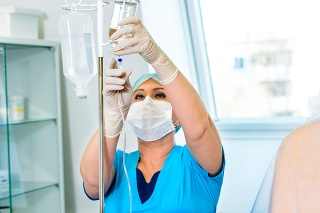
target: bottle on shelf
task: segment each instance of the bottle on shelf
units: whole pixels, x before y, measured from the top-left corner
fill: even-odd
[[[19,122],[25,120],[25,114],[24,97],[21,95],[15,95],[9,97],[9,118],[10,122]]]

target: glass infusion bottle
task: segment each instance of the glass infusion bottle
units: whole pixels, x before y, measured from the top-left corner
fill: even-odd
[[[137,10],[140,0],[122,0],[124,1],[119,0],[115,0],[114,2],[114,6],[113,13],[109,30],[109,37],[119,28],[117,24],[120,20],[129,16],[135,16],[137,11]]]

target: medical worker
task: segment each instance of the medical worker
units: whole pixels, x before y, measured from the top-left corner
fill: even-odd
[[[116,56],[139,53],[145,61],[152,65],[157,74],[146,74],[140,77],[131,88],[129,81],[130,71],[119,70],[115,59],[111,59],[104,81],[104,89],[103,93],[107,107],[105,115],[105,158],[104,167],[105,212],[202,212],[215,212],[221,189],[224,173],[224,157],[222,145],[216,128],[197,92],[181,72],[154,41],[137,16],[122,19],[118,24],[124,27],[112,34],[111,39],[116,40],[124,36],[128,38],[116,45],[111,49]],[[99,130],[97,130],[89,142],[82,159],[80,168],[85,192],[90,199],[99,199]],[[125,153],[125,159],[126,171],[123,166],[123,152],[116,149],[120,134],[124,126],[120,109],[136,135],[138,140],[138,150],[131,153]],[[182,146],[175,145],[174,135],[182,127],[186,145]],[[125,170],[127,173],[131,184],[128,186]],[[135,140],[127,138],[127,144]]]

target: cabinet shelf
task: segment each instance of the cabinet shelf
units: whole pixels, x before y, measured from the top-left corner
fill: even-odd
[[[64,201],[63,160],[62,128],[60,78],[60,69],[59,56],[60,45],[58,42],[34,39],[17,39],[0,37],[0,182],[0,213],[65,213]],[[15,116],[17,112],[24,112],[23,116]],[[24,100],[17,105],[16,97],[22,97],[17,100]],[[16,121],[20,118],[25,120]]]
[[[46,122],[51,121],[55,122],[56,120],[56,118],[38,118],[34,119],[27,119],[22,121],[14,122],[9,122],[8,124],[9,126],[13,125],[17,125],[28,124],[35,123]],[[7,126],[7,124],[5,123],[0,123],[0,126]]]
[[[38,191],[41,190],[51,187],[56,187],[60,184],[57,182],[21,182],[19,183],[12,183],[11,186],[11,197],[15,197]],[[3,192],[0,191],[0,200],[9,199],[10,197],[9,191]]]

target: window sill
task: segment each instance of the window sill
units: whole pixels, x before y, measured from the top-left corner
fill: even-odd
[[[253,130],[264,131],[268,130],[277,131],[286,130],[290,130],[305,123],[307,119],[308,118],[302,117],[285,117],[281,118],[218,118],[214,119],[216,126],[225,131],[249,131]]]

